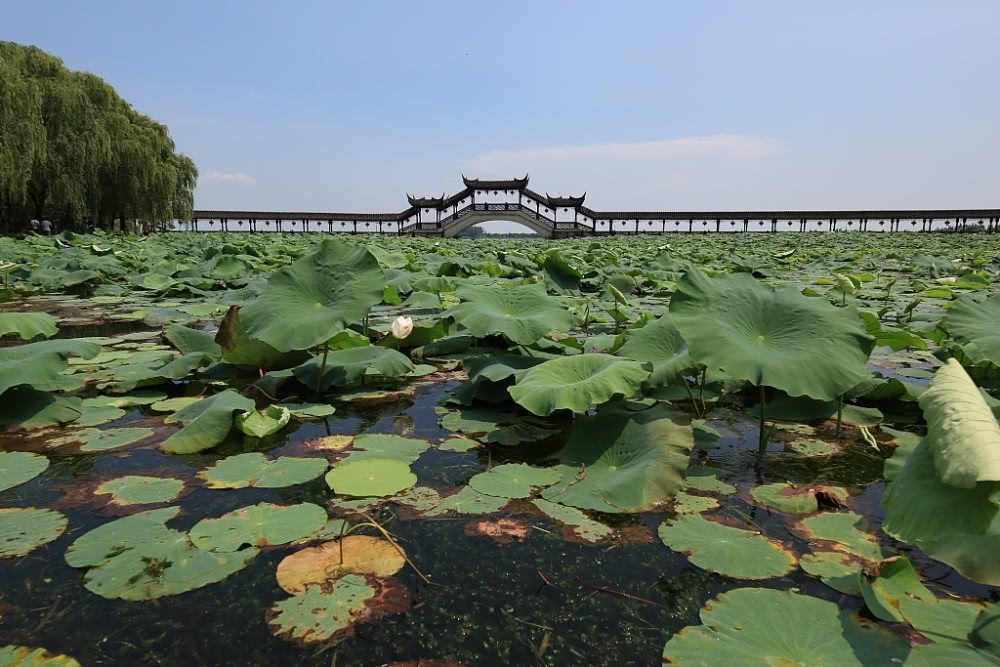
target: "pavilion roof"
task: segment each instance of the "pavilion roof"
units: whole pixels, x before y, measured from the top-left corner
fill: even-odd
[[[501,190],[522,189],[527,186],[529,178],[528,173],[522,178],[505,179],[499,180],[475,179],[462,176],[466,188],[482,190]]]

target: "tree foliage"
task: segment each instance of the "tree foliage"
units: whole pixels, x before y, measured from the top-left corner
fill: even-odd
[[[108,83],[93,74],[68,70],[61,60],[37,48],[0,41],[0,216],[7,231],[24,226],[26,219],[48,217],[64,223],[92,222],[109,228],[115,220],[140,220],[154,223],[190,216],[197,171],[192,159],[178,153],[166,127],[132,108]]]

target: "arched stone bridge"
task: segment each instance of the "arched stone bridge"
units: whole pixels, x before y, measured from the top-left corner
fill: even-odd
[[[174,230],[265,232],[275,231],[374,233],[400,235],[457,236],[470,227],[483,222],[501,220],[518,223],[547,238],[624,234],[656,234],[678,232],[836,231],[841,230],[876,231],[927,231],[962,230],[977,227],[992,233],[1000,230],[1000,209],[867,210],[817,211],[601,211],[585,206],[586,194],[575,196],[542,195],[530,189],[527,175],[522,178],[499,180],[486,180],[463,177],[464,188],[451,196],[421,197],[407,195],[408,207],[398,213],[373,213],[195,210],[190,222],[174,222]]]

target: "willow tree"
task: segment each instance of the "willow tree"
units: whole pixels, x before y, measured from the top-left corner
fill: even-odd
[[[38,49],[0,41],[0,211],[7,229],[10,219],[22,226],[26,218],[58,214],[68,221],[92,220],[110,228],[114,220],[134,219],[156,223],[189,216],[198,172],[192,160],[178,153],[166,127],[135,110],[104,81],[93,74],[71,71],[57,58]]]

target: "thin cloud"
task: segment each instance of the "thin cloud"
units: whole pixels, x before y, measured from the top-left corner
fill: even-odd
[[[475,157],[465,163],[466,168],[485,172],[505,168],[509,165],[534,164],[541,162],[614,159],[645,160],[707,156],[748,159],[770,156],[780,151],[780,144],[772,139],[735,134],[730,134],[641,142],[618,142],[572,146],[558,146],[523,149],[503,149],[491,151]]]
[[[252,186],[256,184],[255,178],[241,172],[223,172],[214,170],[204,177],[206,180],[211,181],[231,183],[243,186]]]

